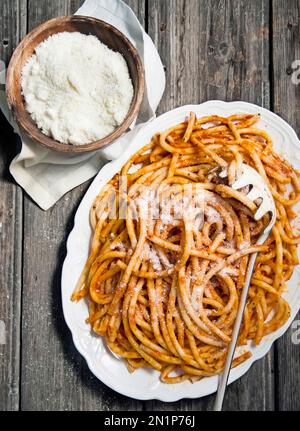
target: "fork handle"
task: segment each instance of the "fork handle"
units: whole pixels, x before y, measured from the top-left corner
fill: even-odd
[[[243,289],[240,297],[240,301],[238,310],[232,334],[232,337],[229,346],[226,360],[223,372],[223,374],[219,376],[218,388],[213,410],[216,411],[221,411],[223,403],[225,393],[233,359],[234,354],[237,342],[244,313],[246,303],[248,295],[248,292],[253,271],[257,253],[253,253],[250,257],[249,261]]]

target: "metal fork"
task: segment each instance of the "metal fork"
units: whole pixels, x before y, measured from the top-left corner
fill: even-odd
[[[261,175],[254,169],[248,165],[242,163],[242,172],[240,176],[231,186],[233,189],[237,190],[247,186],[253,186],[247,196],[248,198],[254,201],[257,199],[261,199],[259,207],[254,216],[255,221],[261,219],[265,214],[270,213],[270,221],[257,241],[257,245],[262,245],[267,239],[276,220],[276,209],[273,197]],[[219,376],[218,388],[213,411],[221,411],[233,359],[240,330],[242,320],[246,303],[251,279],[257,255],[257,253],[253,253],[250,257],[246,274],[244,286],[241,293],[239,306],[235,322],[224,368],[223,374]],[[227,177],[227,171],[223,171],[218,175],[222,178]]]

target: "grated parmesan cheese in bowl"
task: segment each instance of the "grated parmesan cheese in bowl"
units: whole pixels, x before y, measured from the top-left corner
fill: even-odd
[[[35,52],[22,69],[22,93],[24,97],[27,110],[42,132],[60,142],[66,144],[81,145],[96,141],[105,137],[114,131],[124,120],[130,108],[134,91],[127,64],[125,60],[121,54],[110,49],[94,36],[75,32],[62,32],[51,36],[36,47]]]

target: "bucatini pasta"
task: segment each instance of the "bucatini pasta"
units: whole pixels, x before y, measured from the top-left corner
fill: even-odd
[[[258,253],[238,343],[246,348],[234,360],[234,367],[250,357],[245,345],[252,339],[258,345],[263,337],[283,325],[289,317],[290,307],[282,295],[298,261],[297,248],[300,238],[294,234],[290,222],[297,216],[291,207],[300,200],[299,174],[273,150],[271,140],[266,132],[255,127],[260,115],[233,115],[227,118],[212,116],[197,119],[192,112],[188,120],[154,136],[150,143],[134,154],[117,175],[100,191],[91,209],[91,223],[94,233],[89,257],[72,297],[74,301],[86,297],[89,303],[89,321],[94,332],[104,337],[110,350],[126,361],[129,371],[133,371],[140,367],[149,367],[160,371],[162,381],[172,383],[214,375],[222,371],[244,281],[249,255],[254,252]],[[252,216],[260,204],[247,198],[248,189],[233,190],[230,186],[239,176],[243,162],[255,168],[263,178],[271,191],[276,204],[277,221],[265,245],[255,246],[257,239],[268,222],[268,215],[256,222]],[[222,179],[219,174],[225,169],[228,175]]]

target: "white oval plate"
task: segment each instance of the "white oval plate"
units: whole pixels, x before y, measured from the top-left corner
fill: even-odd
[[[300,170],[300,143],[294,130],[283,120],[273,113],[261,107],[243,102],[235,102],[209,101],[199,105],[190,105],[181,107],[166,113],[149,123],[139,131],[129,146],[120,158],[109,163],[104,166],[94,180],[83,199],[76,213],[73,229],[69,236],[67,243],[67,255],[64,262],[62,273],[62,297],[64,317],[71,331],[74,343],[79,352],[84,356],[92,373],[109,387],[124,395],[141,400],[157,399],[162,401],[171,402],[184,398],[199,398],[210,394],[216,391],[218,376],[205,378],[193,384],[188,381],[178,384],[171,385],[160,382],[158,371],[139,369],[130,375],[123,360],[115,358],[106,347],[101,338],[93,334],[85,320],[88,315],[88,309],[85,300],[75,303],[70,300],[71,295],[88,256],[91,231],[89,220],[89,212],[93,201],[103,185],[107,183],[120,169],[130,156],[149,141],[153,135],[185,120],[191,110],[199,116],[217,114],[223,116],[228,116],[237,113],[261,113],[259,127],[265,129],[270,135],[278,152],[293,163],[294,167]],[[259,346],[249,345],[252,355],[250,359],[232,370],[229,381],[231,383],[246,373],[252,363],[265,355],[270,349],[274,341],[286,331],[295,317],[300,307],[300,271],[298,266],[292,278],[288,283],[288,289],[284,296],[288,301],[291,307],[291,315],[286,324],[275,332],[265,337]]]

